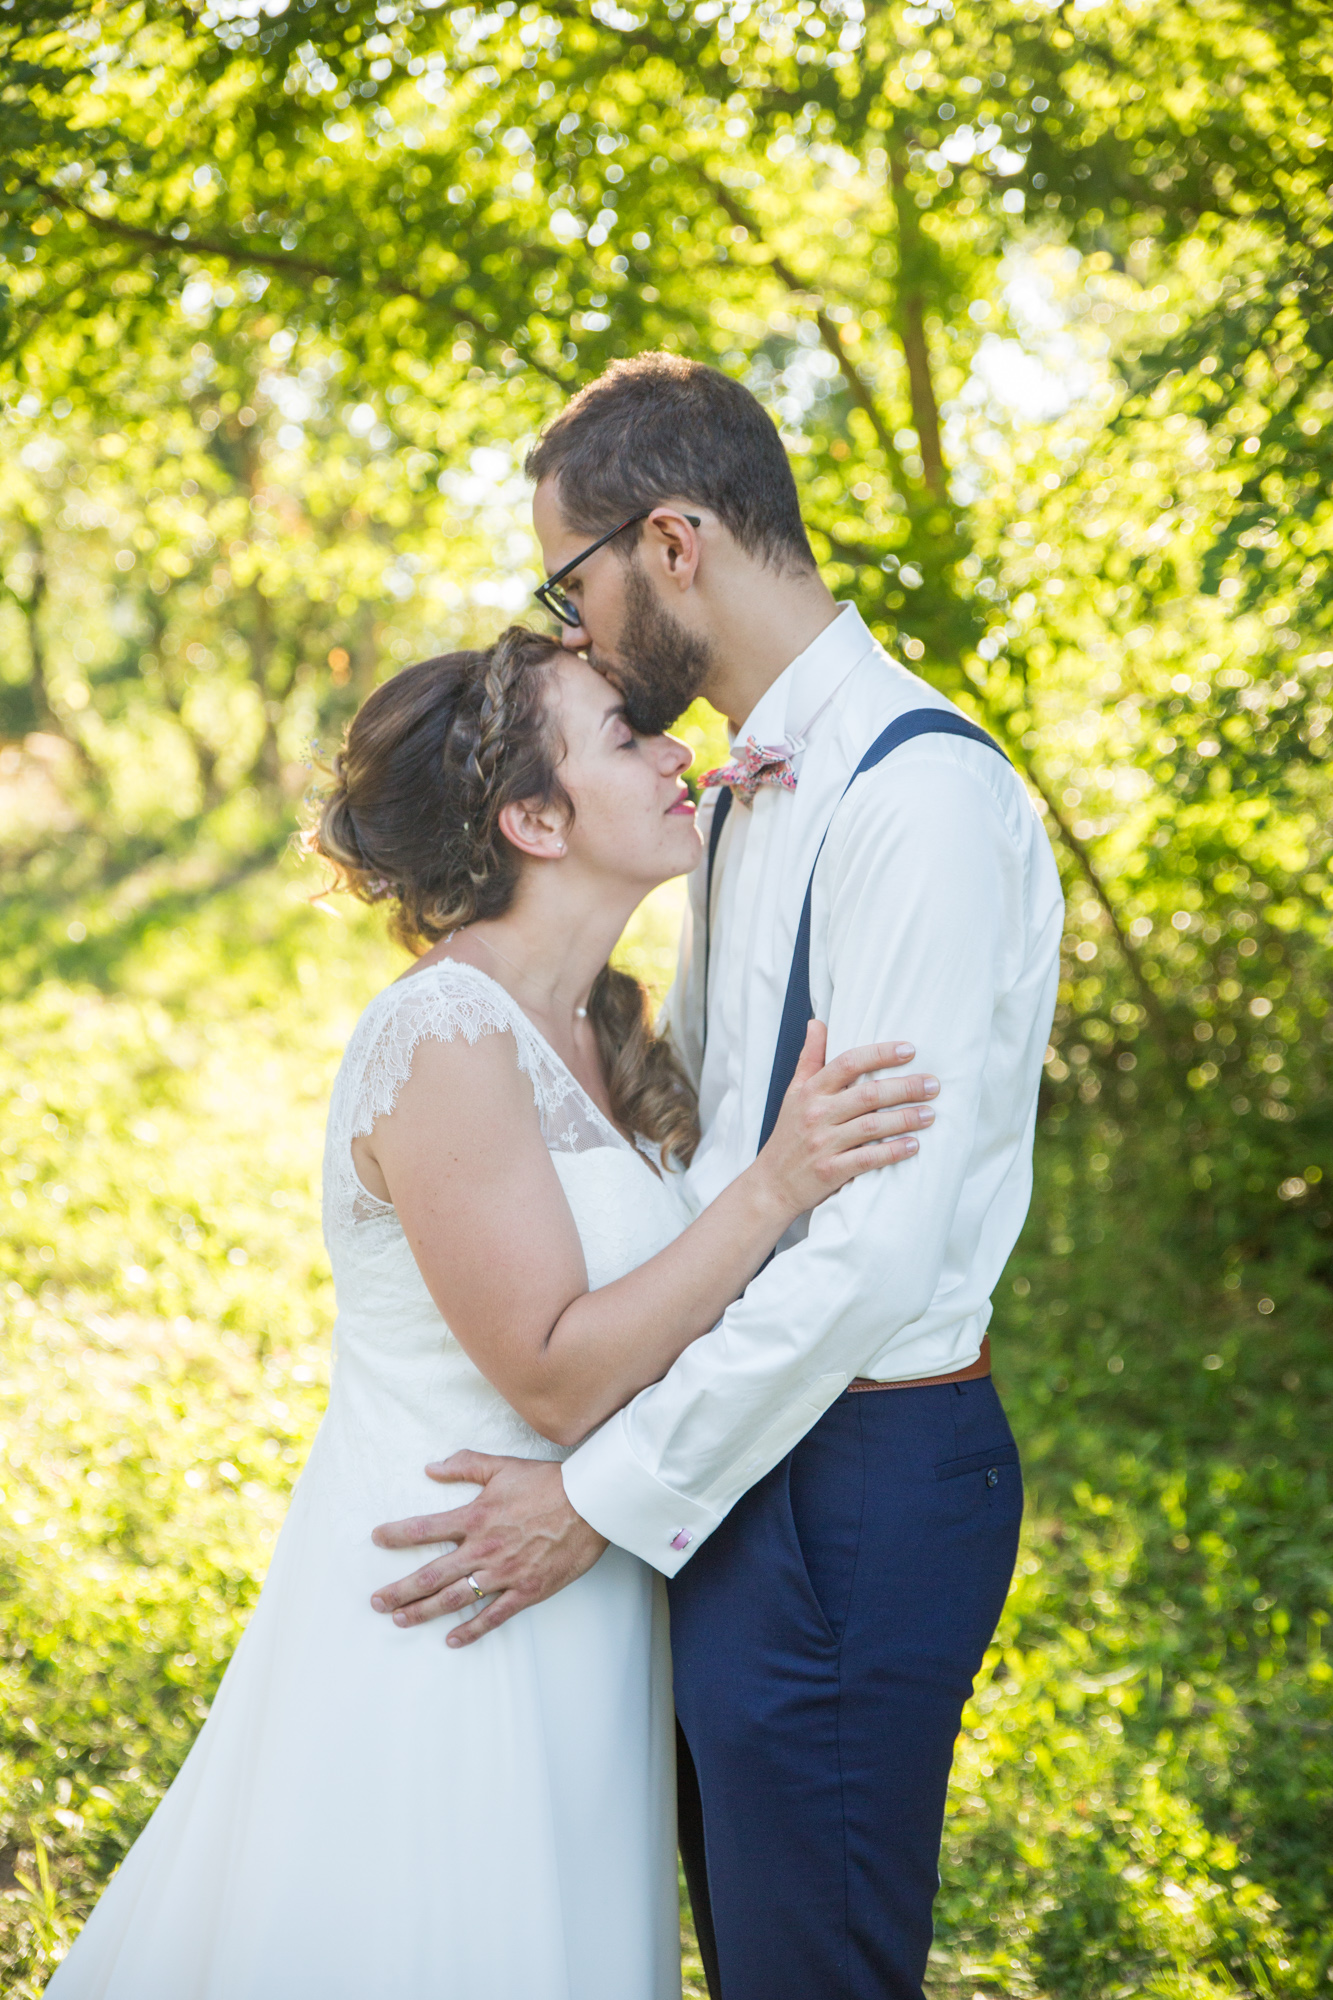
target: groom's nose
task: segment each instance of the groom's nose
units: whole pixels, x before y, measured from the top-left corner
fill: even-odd
[[[586,651],[591,645],[591,637],[584,624],[572,625],[562,623],[559,636],[561,645],[572,651]]]

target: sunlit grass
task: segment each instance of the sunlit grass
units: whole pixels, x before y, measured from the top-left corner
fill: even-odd
[[[322,1408],[332,1297],[318,1231],[317,1186],[325,1095],[359,1007],[402,965],[370,913],[311,909],[308,883],[290,858],[251,860],[230,831],[212,827],[178,856],[45,855],[31,896],[12,907],[0,1018],[0,1284],[5,1308],[0,1572],[7,1601],[0,1661],[0,1985],[18,2000],[38,1994],[96,1892],[177,1768],[253,1603],[288,1491]],[[1101,1112],[1057,1106],[1045,1121],[1035,1213],[997,1301],[997,1366],[1026,1458],[1031,1499],[1023,1556],[1004,1626],[969,1711],[951,1801],[933,1991],[954,2000],[980,1992],[1066,2000],[1318,1992],[1333,1954],[1326,1861],[1333,1844],[1333,1671],[1327,1666],[1326,1293],[1301,1262],[1222,1272],[1186,1233],[1169,1144],[1146,1125],[1132,1141]],[[681,900],[673,885],[637,919],[625,953],[660,993],[669,970]]]

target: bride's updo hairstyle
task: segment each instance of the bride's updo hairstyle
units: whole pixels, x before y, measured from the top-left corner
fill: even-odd
[[[332,782],[304,844],[332,864],[335,887],[369,903],[391,902],[390,934],[416,955],[473,921],[500,917],[510,908],[523,860],[499,827],[506,804],[535,801],[573,816],[574,806],[557,773],[564,750],[548,711],[550,672],[561,651],[551,638],[513,625],[488,649],[456,652],[413,664],[374,690],[354,716],[332,765]],[[595,980],[588,1003],[617,1123],[654,1141],[664,1153],[687,1163],[699,1138],[694,1094],[671,1048],[653,1033],[649,998],[637,980],[607,965]]]

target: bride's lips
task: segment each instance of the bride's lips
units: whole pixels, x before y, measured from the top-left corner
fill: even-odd
[[[668,810],[667,816],[677,815],[694,817],[696,809],[692,801],[686,793]]]

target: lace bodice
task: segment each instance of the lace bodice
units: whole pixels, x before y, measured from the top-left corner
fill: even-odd
[[[382,991],[368,1006],[352,1034],[333,1088],[324,1157],[324,1230],[338,1297],[333,1388],[316,1458],[336,1450],[357,1513],[369,1523],[440,1503],[440,1491],[420,1474],[424,1461],[463,1447],[528,1456],[560,1456],[513,1411],[456,1342],[429,1294],[393,1208],[367,1191],[355,1170],[351,1144],[394,1108],[422,1040],[510,1035],[519,1067],[530,1081],[538,1118],[580,1236],[591,1288],[610,1282],[662,1250],[691,1218],[675,1174],[656,1175],[645,1156],[610,1123],[503,988],[474,967],[444,959]]]
[[[409,1076],[416,1048],[423,1039],[453,1040],[460,1035],[472,1044],[488,1033],[510,1033],[516,1042],[518,1066],[530,1079],[545,1142],[552,1153],[573,1153],[611,1145],[628,1149],[628,1142],[601,1112],[504,989],[472,965],[443,960],[386,988],[365,1009],[350,1040],[334,1086],[327,1129],[324,1168],[324,1223],[330,1256],[336,1256],[335,1241],[358,1223],[393,1216],[393,1209],[363,1188],[353,1164],[352,1140],[370,1133],[377,1119],[391,1112]]]

